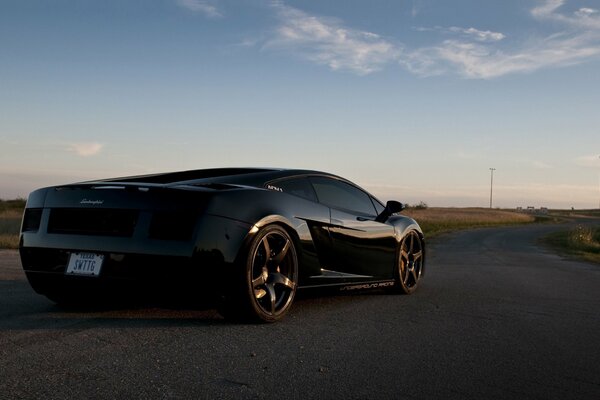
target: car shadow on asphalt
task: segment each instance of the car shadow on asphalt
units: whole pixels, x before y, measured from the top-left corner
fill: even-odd
[[[34,292],[26,280],[0,280],[0,332],[19,330],[64,330],[96,327],[103,328],[150,328],[179,327],[203,327],[237,325],[263,325],[226,320],[218,312],[214,299],[191,298],[183,296],[176,298],[154,297],[150,296],[109,298],[104,301],[76,307],[59,306],[45,297]],[[361,303],[375,297],[389,295],[388,291],[380,290],[356,291],[351,293],[328,290],[313,290],[298,292],[290,314],[297,317],[314,313],[335,312],[336,307]],[[287,315],[280,323],[284,323],[291,315]]]

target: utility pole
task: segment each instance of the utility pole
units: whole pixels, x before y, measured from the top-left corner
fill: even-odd
[[[493,175],[495,168],[489,168],[491,172],[491,176],[490,191],[490,209],[492,208],[493,190]]]

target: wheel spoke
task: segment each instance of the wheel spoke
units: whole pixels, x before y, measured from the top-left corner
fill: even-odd
[[[289,249],[290,243],[290,241],[286,239],[286,241],[284,245],[280,251],[272,258],[270,262],[272,266],[276,268],[284,259]]]
[[[406,285],[408,281],[409,275],[409,271],[407,263],[403,263],[402,266],[401,274],[402,274],[401,278],[404,284]]]
[[[282,285],[290,289],[294,289],[296,285],[294,282],[284,275],[280,273],[272,273],[270,274],[271,282],[273,285],[278,284]]]
[[[276,299],[276,294],[274,286],[272,283],[268,283],[267,285],[266,283],[266,288],[269,295],[270,301],[270,310],[267,310],[273,313],[275,313],[276,303],[277,297]]]
[[[252,287],[255,289],[265,284],[266,282],[265,278],[265,274],[261,273],[258,277],[252,280]]]
[[[417,273],[415,268],[412,268],[411,271],[410,270],[412,276],[414,280],[414,284],[416,284],[418,280]]]
[[[405,249],[401,249],[401,258],[405,260],[409,260],[408,259],[409,254],[408,253]]]
[[[268,240],[268,235],[264,237],[261,242],[264,248],[265,252],[265,259],[264,264],[262,267],[266,268],[268,265],[269,260],[271,256],[271,249]]]
[[[266,290],[261,288],[262,289],[256,289],[254,290],[254,294],[256,299],[260,299],[266,295],[267,293],[267,291]]]
[[[413,254],[413,257],[415,261],[416,263],[418,259],[419,260],[420,260],[422,256],[422,251],[419,251]]]
[[[422,264],[418,263],[420,264],[416,265],[414,269],[415,271],[417,281],[421,278],[422,270]]]

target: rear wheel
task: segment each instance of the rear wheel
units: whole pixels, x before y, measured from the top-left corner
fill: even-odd
[[[422,276],[424,264],[424,255],[423,242],[418,232],[413,229],[406,234],[401,243],[398,253],[398,266],[397,287],[402,293],[409,294],[415,291]]]
[[[294,298],[297,286],[298,266],[297,255],[293,240],[283,228],[277,225],[269,225],[260,230],[256,235],[249,246],[238,270],[242,277],[239,282],[241,287],[235,288],[238,293],[231,293],[226,300],[225,308],[223,313],[226,317],[251,321],[273,322],[279,320],[289,311]]]

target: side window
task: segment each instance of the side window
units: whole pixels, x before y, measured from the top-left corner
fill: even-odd
[[[294,195],[313,201],[317,201],[317,199],[313,189],[309,181],[305,178],[295,178],[291,179],[287,179],[279,181],[272,182],[266,185],[267,188],[280,191]]]
[[[384,207],[379,201],[374,198],[372,198],[372,201],[376,209],[377,213],[377,215],[381,214],[385,209],[385,205]]]
[[[377,215],[376,211],[370,196],[361,190],[349,184],[338,180],[322,177],[311,177],[310,180],[315,190],[319,202],[335,208],[339,208],[349,210],[368,215]]]

